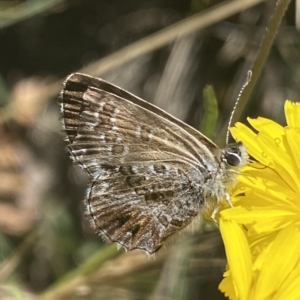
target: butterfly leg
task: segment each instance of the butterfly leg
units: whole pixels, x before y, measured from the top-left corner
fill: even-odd
[[[233,206],[230,199],[230,196],[227,192],[225,195],[225,200],[230,207],[233,208]]]
[[[217,219],[216,221],[215,217],[218,212],[220,208],[220,205],[218,200],[217,203],[211,215],[211,219],[217,224]]]
[[[217,223],[216,218],[215,220],[216,215],[219,211],[220,207],[220,203],[218,200],[217,203],[212,213],[211,218],[215,223]],[[225,195],[225,200],[230,207],[232,208],[233,206],[230,200],[230,196],[227,192]]]

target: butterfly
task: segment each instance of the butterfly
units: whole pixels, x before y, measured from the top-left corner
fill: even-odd
[[[237,170],[247,162],[247,151],[241,142],[230,143],[223,149],[218,148],[212,141],[193,128],[159,108],[120,88],[101,79],[80,73],[74,73],[67,77],[60,95],[61,112],[64,132],[66,133],[67,148],[72,160],[86,171],[90,178],[90,184],[87,190],[85,200],[86,215],[95,231],[107,240],[119,244],[127,250],[139,249],[151,254],[157,252],[168,238],[189,225],[197,216],[201,216],[210,208],[214,207],[213,220],[218,211],[220,202],[225,200],[231,205],[230,198],[227,191],[229,187],[235,185]]]

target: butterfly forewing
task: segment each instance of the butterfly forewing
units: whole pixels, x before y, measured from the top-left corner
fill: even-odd
[[[68,77],[61,95],[61,101],[64,129],[67,135],[68,149],[73,160],[84,168],[91,177],[91,184],[86,197],[86,212],[95,231],[111,241],[119,243],[128,250],[141,249],[151,254],[158,250],[166,238],[188,225],[197,214],[204,203],[205,193],[202,188],[219,166],[213,153],[217,148],[214,144],[194,129],[163,111],[123,90],[102,80],[82,74],[76,73]]]

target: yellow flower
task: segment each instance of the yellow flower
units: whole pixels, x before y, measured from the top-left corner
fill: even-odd
[[[237,186],[232,197],[234,208],[221,211],[220,216],[220,229],[224,241],[228,262],[228,268],[219,287],[222,292],[231,299],[244,300],[263,300],[300,299],[300,103],[285,101],[285,113],[287,126],[283,127],[271,120],[265,118],[247,119],[256,132],[255,132],[239,122],[231,131],[234,137],[244,143],[249,154],[257,161],[246,166],[239,177]]]

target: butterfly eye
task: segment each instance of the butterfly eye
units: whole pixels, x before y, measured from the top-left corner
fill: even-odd
[[[229,166],[239,166],[241,162],[241,158],[237,153],[231,152],[226,152],[224,155],[223,161],[225,161],[225,163]]]
[[[242,159],[243,153],[243,147],[242,143],[238,142],[238,143],[229,144],[222,152],[221,161],[225,162],[227,166],[235,167],[241,165],[242,163],[243,157]]]

